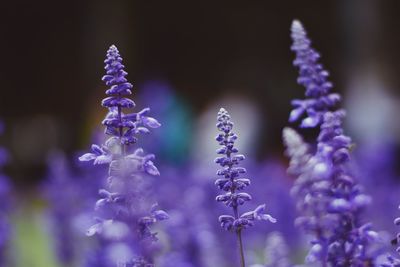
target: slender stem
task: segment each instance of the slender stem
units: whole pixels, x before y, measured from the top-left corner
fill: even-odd
[[[237,238],[239,246],[239,250],[240,256],[241,267],[245,267],[245,262],[244,251],[242,239],[241,230],[240,228],[236,233],[237,233]]]
[[[242,237],[241,232],[242,229],[240,227],[236,232],[237,239],[239,248],[239,252],[240,256],[241,267],[245,267],[245,261],[243,245]],[[233,204],[233,208],[235,219],[238,219],[239,217],[238,207],[236,203],[234,206]],[[232,152],[228,149],[227,153],[226,154],[228,158],[231,158],[231,154]],[[236,187],[233,185],[231,189],[231,193],[234,194],[236,190]],[[228,167],[229,173],[231,170],[232,166],[231,163]],[[233,177],[229,177],[232,182],[232,184],[234,184],[234,179]],[[229,139],[228,138],[228,134],[225,134],[225,140]],[[227,141],[225,141],[225,145],[227,145]]]
[[[241,233],[242,229],[240,227],[236,232],[238,244],[239,246],[239,251],[240,257],[241,267],[245,267],[244,246],[243,248],[242,236]],[[238,211],[238,207],[236,206],[233,207],[235,217],[237,220],[239,216]]]

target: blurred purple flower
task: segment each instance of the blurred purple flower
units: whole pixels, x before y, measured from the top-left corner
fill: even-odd
[[[163,239],[168,243],[165,247],[169,248],[161,255],[158,266],[163,267],[173,267],[171,266],[183,267],[224,266],[236,261],[234,257],[225,257],[223,248],[226,235],[221,230],[218,224],[215,224],[215,219],[220,213],[220,207],[214,204],[215,187],[206,177],[208,176],[201,174],[195,161],[193,165],[185,165],[178,168],[173,168],[169,165],[164,167],[163,176],[165,179],[160,180],[156,189],[159,203],[168,210],[172,218],[165,223],[166,236]]]
[[[303,27],[300,22],[294,21],[292,25],[292,35],[293,43],[292,50],[296,52],[296,57],[294,64],[300,71],[298,83],[306,87],[306,100],[297,100],[293,102],[295,108],[290,115],[290,122],[298,120],[302,114],[306,112],[306,118],[302,120],[300,127],[321,128],[317,141],[317,151],[311,156],[307,147],[296,132],[292,130],[285,129],[284,138],[292,164],[290,170],[299,176],[292,190],[299,201],[298,205],[302,215],[295,222],[307,231],[315,236],[307,258],[308,262],[319,262],[324,266],[373,266],[376,255],[372,250],[373,245],[378,239],[378,234],[372,230],[371,224],[362,222],[362,211],[371,202],[371,198],[364,194],[349,170],[348,163],[350,159],[351,139],[343,134],[342,121],[345,114],[344,110],[331,111],[340,99],[338,94],[329,94],[332,84],[326,80],[328,74],[317,61],[320,55],[310,47],[310,42]]]
[[[106,128],[105,134],[112,136],[102,146],[92,145],[92,153],[87,153],[80,157],[81,162],[94,160],[94,164],[109,164],[108,188],[99,191],[101,197],[96,204],[96,208],[98,215],[97,222],[88,231],[88,235],[99,235],[103,247],[98,249],[105,252],[109,261],[126,267],[153,266],[153,262],[151,244],[157,240],[156,233],[151,232],[151,226],[156,222],[168,219],[168,215],[165,211],[157,209],[156,205],[150,206],[148,202],[145,182],[142,178],[146,174],[156,176],[160,174],[153,162],[155,156],[151,154],[146,155],[140,147],[131,153],[130,146],[137,142],[137,134],[146,134],[150,132],[148,128],[157,128],[161,125],[156,119],[147,116],[150,109],[146,108],[137,113],[124,113],[124,108],[131,108],[135,106],[134,102],[127,97],[131,92],[132,86],[125,77],[127,74],[124,70],[121,57],[116,47],[112,45],[108,50],[105,62],[106,75],[102,79],[111,88],[106,91],[108,97],[102,101],[102,105],[110,109],[102,123]]]
[[[400,260],[394,257],[389,255],[386,262],[381,264],[380,266],[383,267],[400,267]]]
[[[387,257],[386,261],[382,264],[381,263],[381,267],[400,267],[400,259],[397,257],[393,256],[389,254]],[[399,247],[400,239],[400,233],[398,233],[395,238],[391,241],[392,245],[393,245],[397,246],[396,250],[397,254],[400,254],[400,245]],[[394,225],[399,226],[400,226],[400,217],[396,217],[394,221]],[[400,205],[399,208],[400,210]]]
[[[266,243],[265,253],[266,255],[267,263],[266,267],[289,267],[294,266],[290,263],[289,256],[289,249],[287,244],[284,238],[281,233],[277,232],[272,232],[272,233],[268,235]]]
[[[46,216],[49,221],[49,233],[54,244],[53,247],[58,260],[64,265],[70,265],[74,263],[83,261],[86,256],[88,244],[82,237],[82,233],[84,233],[88,224],[93,204],[96,200],[97,194],[97,189],[103,181],[100,179],[93,179],[93,177],[88,177],[84,169],[74,169],[63,153],[59,152],[54,152],[49,155],[47,163],[47,172],[46,179],[40,188],[47,203],[48,207]]]

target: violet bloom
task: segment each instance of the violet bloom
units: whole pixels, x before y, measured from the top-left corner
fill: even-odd
[[[382,267],[400,267],[400,259],[391,255],[388,255],[387,258],[386,262],[380,265]],[[397,246],[396,250],[397,254],[400,254],[400,245],[399,247],[400,241],[400,233],[398,233],[391,243]],[[394,221],[394,223],[396,226],[400,226],[400,217],[397,217]],[[399,208],[400,210],[400,205]]]
[[[250,267],[296,267],[290,262],[289,255],[289,248],[283,236],[280,232],[273,232],[268,235],[266,242],[265,252],[265,256],[266,264],[255,264]]]
[[[320,176],[321,170],[323,174],[326,166],[319,163],[316,159],[310,152],[309,145],[305,143],[301,135],[291,128],[285,128],[283,131],[283,138],[286,148],[286,154],[290,159],[290,164],[288,169],[288,173],[297,177],[291,189],[291,194],[297,199],[296,206],[301,215],[295,221],[295,225],[301,228],[307,233],[313,235],[312,246],[307,257],[307,262],[322,261],[323,266],[327,266],[325,262],[326,258],[328,244],[327,242],[329,231],[327,225],[332,224],[331,217],[326,216],[326,208],[329,204],[329,198],[325,197],[323,193],[329,189],[330,183]]]
[[[388,261],[380,265],[382,267],[400,267],[400,260],[392,256],[388,256],[387,260]]]
[[[53,237],[55,252],[60,263],[67,265],[71,265],[76,259],[75,257],[78,240],[72,226],[73,225],[72,221],[82,208],[76,201],[78,199],[82,200],[79,191],[80,185],[76,183],[72,177],[65,158],[63,154],[59,153],[54,153],[49,157],[48,166],[48,178],[43,186],[43,192],[45,197],[49,204],[49,216],[51,223],[51,236]]]
[[[54,152],[49,155],[47,163],[47,172],[46,179],[40,189],[48,205],[46,217],[48,220],[48,232],[51,237],[53,248],[59,262],[64,266],[69,266],[75,263],[82,261],[87,255],[88,240],[82,240],[82,232],[86,231],[93,208],[93,204],[96,200],[101,179],[93,179],[93,172],[90,177],[81,171],[76,172],[64,154],[60,152]],[[98,169],[90,166],[92,170],[97,171]]]
[[[292,101],[294,108],[290,114],[289,122],[297,121],[306,112],[306,116],[302,121],[300,126],[306,128],[318,126],[322,121],[324,113],[336,104],[340,99],[340,95],[329,92],[332,87],[332,83],[327,80],[329,74],[318,61],[320,57],[319,53],[314,50],[311,46],[311,42],[307,37],[305,30],[299,21],[296,20],[292,22],[291,35],[293,42],[292,48],[290,49],[296,53],[296,57],[293,62],[294,66],[299,67],[299,72],[298,83],[306,88],[306,99],[302,100],[297,99]]]
[[[153,266],[152,251],[152,243],[157,240],[156,233],[151,231],[152,225],[158,221],[166,220],[168,216],[166,212],[158,209],[156,204],[149,203],[146,190],[147,185],[142,176],[149,175],[158,176],[159,172],[153,163],[154,155],[145,153],[140,147],[132,151],[131,147],[136,143],[138,134],[146,134],[150,132],[149,128],[158,128],[160,125],[156,119],[147,116],[150,110],[146,108],[136,113],[126,113],[125,109],[134,107],[135,103],[127,97],[131,94],[132,84],[127,81],[121,57],[116,47],[112,45],[107,52],[105,63],[106,74],[102,79],[110,88],[106,91],[107,97],[102,102],[103,107],[107,107],[109,111],[102,123],[106,126],[106,134],[111,137],[102,145],[92,145],[92,153],[87,153],[80,157],[80,161],[89,161],[93,160],[94,164],[109,164],[108,188],[100,190],[100,198],[97,202],[95,208],[98,214],[97,221],[88,231],[89,236],[96,234],[100,236],[107,258],[112,266],[117,265],[126,267]]]
[[[265,248],[267,263],[266,267],[291,267],[292,265],[289,259],[289,249],[287,244],[284,238],[281,233],[277,232],[272,232],[274,233],[269,234],[267,238],[266,245],[266,250]]]
[[[238,154],[238,149],[234,146],[237,136],[232,130],[233,124],[228,113],[225,109],[221,108],[217,117],[217,127],[220,132],[216,138],[217,142],[222,146],[216,152],[222,156],[216,158],[214,161],[222,167],[216,174],[222,177],[217,179],[215,183],[218,188],[226,192],[216,197],[216,201],[223,202],[226,206],[231,207],[233,211],[233,215],[221,215],[219,218],[222,228],[236,233],[239,245],[241,263],[241,267],[245,266],[242,237],[241,234],[243,229],[254,225],[256,220],[263,220],[275,223],[276,219],[269,215],[264,213],[265,209],[265,204],[258,206],[255,210],[239,214],[239,207],[246,202],[251,200],[251,196],[243,191],[246,187],[250,185],[250,180],[246,178],[240,178],[240,175],[246,173],[246,169],[242,167],[238,167],[239,163],[245,158],[243,154]]]
[[[292,162],[300,163],[295,169],[298,173],[299,178],[294,187],[302,216],[297,219],[297,223],[307,232],[313,234],[312,247],[307,258],[311,262],[319,262],[323,266],[343,267],[348,266],[374,266],[375,256],[371,250],[372,245],[377,239],[377,233],[373,231],[370,223],[363,223],[361,215],[363,210],[370,202],[370,197],[364,194],[349,170],[348,163],[350,159],[351,139],[343,133],[342,122],[345,112],[341,110],[334,110],[334,106],[340,99],[339,95],[330,93],[332,85],[327,79],[328,74],[318,62],[319,54],[310,47],[311,42],[307,37],[304,29],[300,22],[294,20],[292,27],[293,50],[296,54],[294,65],[299,68],[299,75],[298,83],[306,87],[306,100],[296,100],[292,102],[294,107],[289,120],[293,122],[299,120],[304,114],[300,127],[314,128],[318,127],[320,131],[317,141],[317,151],[311,157],[304,153],[294,154],[293,144],[286,142],[288,149],[288,153],[292,158]],[[292,138],[285,137],[286,141],[294,141],[292,131]],[[299,158],[294,160],[294,156]]]

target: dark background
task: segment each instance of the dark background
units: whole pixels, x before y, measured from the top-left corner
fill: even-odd
[[[263,149],[257,153],[262,157],[269,153],[282,154],[280,131],[286,124],[292,98],[301,97],[304,92],[296,84],[297,71],[292,67],[293,54],[289,50],[291,43],[289,33],[290,23],[295,17],[303,22],[315,46],[323,54],[323,63],[331,73],[337,91],[343,93],[347,90],[350,76],[355,73],[368,73],[367,69],[372,68],[378,71],[395,97],[399,95],[400,44],[399,1],[357,0],[307,1],[123,1],[78,0],[60,1],[41,0],[37,1],[3,1],[1,5],[0,28],[1,35],[0,98],[0,114],[6,125],[4,143],[10,150],[14,160],[8,169],[18,181],[33,182],[41,177],[47,152],[57,146],[70,153],[88,147],[90,129],[98,122],[90,119],[93,111],[104,112],[98,104],[105,89],[100,79],[103,74],[103,61],[106,50],[110,44],[116,44],[121,52],[131,81],[135,82],[139,91],[141,84],[150,79],[166,80],[190,106],[195,114],[199,113],[211,102],[227,91],[252,98],[265,117],[269,116],[268,135],[261,140]]]

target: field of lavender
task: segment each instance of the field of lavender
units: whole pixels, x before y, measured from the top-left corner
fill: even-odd
[[[281,91],[290,99],[290,113],[265,116],[258,108],[256,102],[244,94],[217,95],[198,113],[170,83],[156,75],[137,85],[130,61],[124,56],[130,53],[129,46],[119,46],[118,41],[103,48],[104,53],[96,55],[93,60],[104,63],[104,71],[99,78],[103,82],[92,97],[95,105],[87,104],[89,112],[80,118],[72,116],[72,122],[86,121],[79,148],[67,145],[53,146],[45,151],[46,163],[32,151],[52,140],[53,123],[44,117],[15,126],[7,116],[0,124],[0,132],[3,136],[0,153],[0,267],[396,267],[400,267],[400,176],[398,166],[398,129],[392,125],[399,111],[397,100],[379,89],[381,85],[374,75],[360,76],[350,71],[354,82],[351,92],[338,91],[319,51],[317,32],[306,30],[308,24],[294,18],[285,33],[289,36],[291,44],[283,49],[292,57],[292,71],[296,73],[295,88]],[[29,161],[46,167],[42,171],[32,168],[27,171],[43,176],[37,181],[20,179],[22,171],[17,168]],[[61,94],[51,105],[64,105],[77,110],[74,96],[64,100]],[[267,144],[266,139],[279,136],[279,144]],[[264,121],[285,119],[269,127]],[[201,98],[202,92],[197,92],[196,97]],[[340,71],[329,67],[333,73]]]

